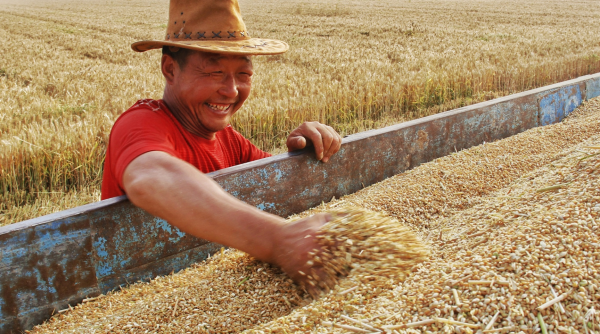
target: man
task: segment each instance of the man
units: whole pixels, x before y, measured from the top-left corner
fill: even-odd
[[[242,21],[237,0],[171,0],[166,41],[145,41],[134,43],[132,49],[141,52],[162,47],[161,69],[166,81],[163,100],[141,100],[119,117],[111,132],[105,163],[102,188],[102,199],[127,194],[132,203],[161,218],[189,234],[244,251],[259,259],[279,266],[300,284],[305,278],[299,271],[309,272],[306,267],[308,252],[316,248],[315,233],[328,219],[326,215],[318,215],[287,225],[281,217],[266,213],[236,199],[224,191],[204,173],[270,156],[253,145],[229,126],[230,118],[242,105],[250,93],[253,72],[251,55],[284,53],[289,47],[281,41],[250,38]],[[318,159],[325,162],[340,149],[341,138],[331,127],[315,122],[306,122],[293,131],[286,140],[289,151],[301,149],[310,144],[314,147]]]

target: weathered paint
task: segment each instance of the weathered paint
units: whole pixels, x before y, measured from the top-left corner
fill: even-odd
[[[586,99],[591,99],[600,96],[600,77],[596,77],[590,79],[586,81]]]
[[[516,99],[508,99],[500,103],[491,103],[479,108],[465,108],[453,111],[441,117],[437,115],[377,130],[346,137],[342,150],[326,164],[316,161],[310,153],[277,158],[271,163],[264,164],[252,163],[211,173],[212,177],[227,191],[234,192],[236,197],[259,208],[284,216],[299,212],[335,197],[339,197],[356,191],[425,162],[480,143],[506,137],[523,131],[537,125],[537,101],[535,96],[526,96]]]
[[[178,271],[218,250],[220,246],[185,234],[165,221],[135,207],[123,196],[0,228],[0,333],[19,333],[48,318],[52,312],[80,302],[83,298],[104,293],[121,285]],[[559,121],[583,101],[600,95],[600,73],[534,90],[513,95],[377,130],[351,135],[344,139],[342,149],[327,164],[319,163],[310,152],[288,153],[208,174],[231,194],[263,210],[285,216],[299,212],[335,197],[340,197],[431,160],[468,147],[510,136],[533,127]]]
[[[102,278],[98,278],[98,286],[101,292],[105,293],[121,286],[125,286],[131,283],[142,281],[147,281],[158,276],[166,275],[172,272],[177,272],[190,266],[207,258],[209,254],[212,254],[219,250],[222,246],[218,244],[208,242],[198,239],[200,241],[204,241],[203,245],[168,256],[142,265],[138,267],[128,269],[114,275],[106,276]]]
[[[89,221],[84,217],[69,217],[64,219],[49,221],[48,223],[17,230],[10,233],[0,233],[1,262],[0,269],[0,332],[5,333],[28,329],[51,315],[52,310],[65,308],[69,304],[80,302],[87,295],[98,294],[95,271],[91,259],[92,244],[89,229]]]
[[[153,216],[141,209],[134,207],[127,201],[122,201],[113,205],[110,210],[110,215],[100,215],[90,219],[91,234],[94,246],[92,252],[99,289],[104,293],[118,286],[141,280],[145,280],[185,268],[206,258],[209,253],[221,247],[217,245],[184,233],[164,220]]]
[[[585,88],[581,89],[580,83],[565,87],[541,94],[539,105],[540,110],[539,115],[539,122],[542,126],[556,123],[563,119],[580,105],[583,99],[582,94],[583,90],[585,93]],[[585,83],[581,83],[584,87],[585,87]]]

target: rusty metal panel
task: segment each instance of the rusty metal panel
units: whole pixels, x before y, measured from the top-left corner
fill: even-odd
[[[203,261],[210,255],[218,251],[222,246],[218,244],[207,242],[203,240],[204,244],[200,246],[165,257],[158,256],[150,262],[148,262],[138,267],[127,269],[112,275],[98,278],[98,288],[103,293],[116,289],[120,286],[125,286],[132,283],[143,281],[148,281],[158,276],[162,276],[188,268],[193,264]]]
[[[539,122],[541,126],[552,124],[559,122],[578,107],[583,101],[582,91],[585,92],[585,83],[583,83],[572,85],[540,94],[540,99],[539,106],[540,110],[539,117]]]
[[[98,281],[99,289],[104,293],[121,285],[140,280],[145,280],[185,268],[196,262],[200,261],[208,256],[207,252],[218,248],[219,246],[186,234],[162,219],[153,216],[141,209],[134,206],[128,201],[123,201],[110,206],[110,214],[105,213],[90,218],[91,233],[93,242],[92,256]]]
[[[0,333],[19,333],[48,318],[53,311],[125,284],[180,270],[216,251],[221,246],[184,234],[164,221],[136,208],[123,196],[0,228]],[[559,121],[583,100],[600,95],[600,74],[596,74],[396,125],[352,135],[344,139],[341,151],[326,164],[315,161],[313,153],[301,152],[280,155],[215,172],[210,174],[223,188],[238,198],[264,210],[285,216],[305,210],[335,196],[340,197],[431,160],[465,148],[510,136],[536,126]]]
[[[526,95],[521,97],[461,109],[377,130],[370,131],[346,137],[340,151],[325,164],[315,160],[313,154],[295,154],[274,157],[268,162],[259,161],[241,165],[209,174],[226,190],[238,198],[260,209],[285,217],[305,210],[331,198],[347,195],[406,170],[458,150],[516,134],[530,128],[537,126],[537,99],[535,95]]]
[[[91,257],[92,242],[89,233],[89,221],[84,217],[70,217],[27,228],[13,230],[12,233],[0,233],[0,333],[17,333],[30,328],[48,318],[54,310],[64,309],[69,304],[75,305],[87,296],[97,295],[96,276]]]
[[[587,100],[600,96],[600,77],[596,77],[586,81],[586,100]]]

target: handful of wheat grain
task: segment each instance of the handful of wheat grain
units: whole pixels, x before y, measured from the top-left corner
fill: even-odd
[[[429,250],[418,238],[415,234],[396,220],[382,214],[355,207],[348,206],[330,211],[332,219],[322,227],[316,236],[321,249],[309,253],[310,257],[308,264],[311,268],[308,277],[308,291],[329,290],[335,286],[341,278],[351,275],[360,281],[366,281],[390,277],[403,278],[414,265],[425,260],[429,254]]]

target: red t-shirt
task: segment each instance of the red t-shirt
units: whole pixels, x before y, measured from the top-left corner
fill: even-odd
[[[124,171],[128,164],[141,154],[152,151],[162,151],[187,162],[198,168],[201,172],[206,173],[247,162],[269,157],[269,153],[260,150],[229,125],[224,129],[216,133],[214,140],[209,140],[195,135],[187,131],[183,127],[172,114],[162,100],[155,100],[148,99],[139,101],[118,118],[111,131],[104,167],[101,194],[102,200],[125,194],[123,187],[122,178]]]

